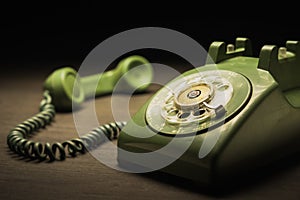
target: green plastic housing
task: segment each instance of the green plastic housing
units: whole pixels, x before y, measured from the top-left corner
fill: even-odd
[[[287,41],[286,46],[287,52],[284,56],[278,54],[279,47],[266,44],[261,50],[259,58],[252,56],[251,44],[248,38],[237,38],[234,50],[228,51],[224,42],[213,42],[209,48],[207,62],[204,66],[186,72],[179,77],[194,73],[198,70],[204,71],[216,67],[223,70],[229,70],[244,75],[251,82],[251,92],[249,100],[235,115],[221,126],[209,129],[196,135],[188,149],[173,163],[158,170],[177,176],[182,177],[206,184],[225,183],[233,176],[250,171],[271,163],[275,164],[282,157],[299,151],[300,139],[300,128],[299,124],[300,114],[300,43],[296,41]],[[154,133],[148,126],[145,115],[151,97],[146,103],[125,126],[118,139],[118,147],[122,149],[118,151],[118,160],[121,167],[128,168],[142,165],[126,155],[123,150],[136,153],[152,152],[161,148],[171,142],[175,138],[164,134]],[[205,139],[219,137],[216,144],[205,157],[199,159],[199,151]],[[178,138],[177,145],[189,138]],[[143,131],[143,138],[130,136],[137,135]],[[145,128],[137,129],[135,124]],[[140,166],[146,168],[148,166]]]
[[[122,60],[118,63],[117,67],[109,71],[84,77],[80,77],[72,67],[66,67],[56,70],[49,75],[44,83],[43,89],[49,91],[51,95],[53,104],[54,104],[56,110],[62,112],[69,112],[79,108],[84,101],[86,99],[111,93],[115,90],[118,92],[143,92],[150,84],[153,77],[153,71],[152,66],[146,58],[136,55],[132,55]]]

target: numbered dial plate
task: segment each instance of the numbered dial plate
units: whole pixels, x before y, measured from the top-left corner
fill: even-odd
[[[251,86],[247,78],[242,75],[235,72],[224,70],[210,70],[201,72],[194,70],[196,72],[189,75],[183,76],[172,81],[156,93],[149,105],[146,111],[146,120],[150,127],[163,134],[191,134],[197,132],[197,133],[224,122],[238,112],[246,103],[251,93]]]

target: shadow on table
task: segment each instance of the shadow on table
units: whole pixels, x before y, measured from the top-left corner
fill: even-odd
[[[270,183],[278,178],[283,177],[287,172],[296,168],[300,166],[300,159],[298,155],[293,155],[280,160],[274,165],[262,167],[257,170],[250,172],[246,174],[240,174],[239,176],[230,178],[226,183],[217,185],[206,185],[189,180],[161,172],[150,172],[141,175],[147,178],[155,180],[165,184],[172,185],[181,189],[185,189],[194,192],[204,194],[209,196],[222,198],[225,197],[229,197],[236,194],[243,193]]]

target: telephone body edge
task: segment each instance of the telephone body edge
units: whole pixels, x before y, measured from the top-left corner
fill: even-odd
[[[195,69],[187,71],[177,78],[201,71],[213,70],[216,66],[218,70],[228,70],[241,74],[248,79],[250,84],[249,95],[246,101],[233,116],[222,125],[212,129],[207,132],[196,134],[192,143],[182,156],[169,165],[159,170],[164,172],[196,181],[207,184],[212,184],[220,182],[225,182],[231,177],[244,172],[250,171],[266,164],[272,162],[276,165],[280,158],[292,153],[299,151],[300,139],[299,128],[297,119],[300,119],[300,109],[290,104],[278,82],[270,72],[261,66],[265,58],[263,52],[260,58],[252,57],[250,44],[248,38],[236,38],[236,48],[234,52],[229,52],[224,51],[225,42],[214,42],[210,47],[209,54],[216,64],[212,64],[209,60],[206,64]],[[142,127],[147,127],[148,123],[145,118],[147,108],[153,97],[152,96],[145,104],[133,117],[127,124],[121,132],[118,141],[118,147],[124,150],[137,153],[146,152],[151,152],[161,148],[168,143],[174,138],[160,133],[153,135],[151,129],[145,128],[143,134],[149,134],[150,138],[141,138],[129,136],[126,132],[135,132],[134,123]],[[209,153],[204,158],[199,158],[198,154],[205,137],[214,134],[219,134],[216,132],[220,132],[218,140]],[[118,151],[118,159],[120,166],[127,167],[135,165],[140,166],[141,163],[136,163],[125,155],[123,151]],[[298,48],[296,54],[300,54],[299,45],[297,42]]]

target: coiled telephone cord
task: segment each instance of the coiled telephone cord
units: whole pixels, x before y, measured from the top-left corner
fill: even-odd
[[[75,157],[77,153],[84,154],[88,149],[92,149],[96,147],[101,144],[104,140],[105,135],[109,140],[116,139],[118,136],[121,129],[125,126],[126,122],[113,122],[106,124],[100,126],[92,130],[80,138],[76,138],[64,141],[65,142],[55,142],[51,144],[48,142],[44,143],[33,141],[29,139],[32,134],[42,128],[51,123],[54,118],[56,113],[54,105],[51,102],[51,97],[47,89],[43,94],[43,98],[40,105],[39,113],[19,124],[14,128],[10,131],[7,137],[7,143],[9,148],[14,152],[24,157],[32,159],[55,161],[56,160],[65,160],[68,155]]]

